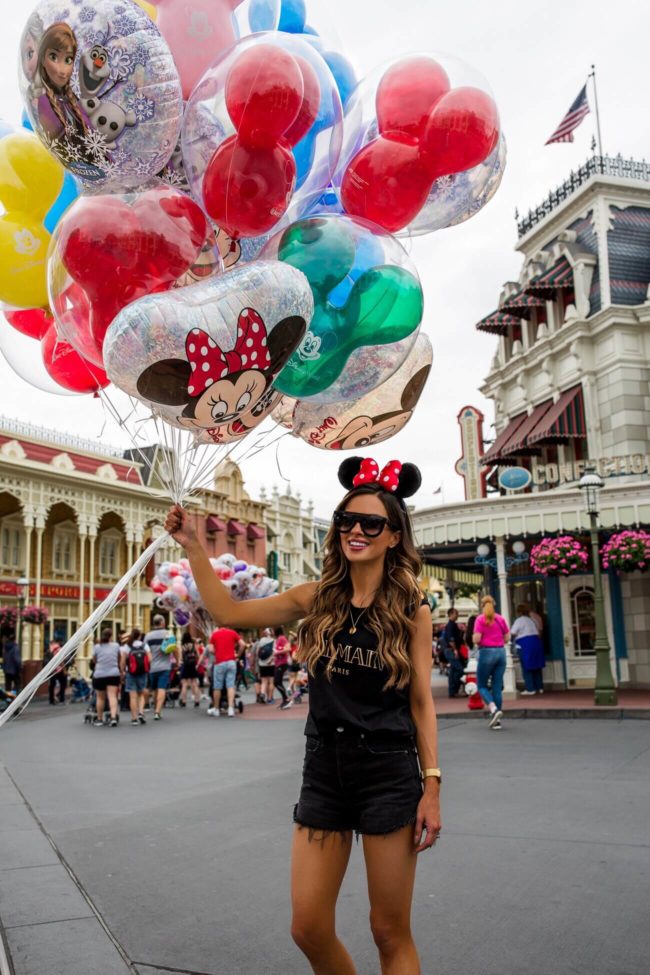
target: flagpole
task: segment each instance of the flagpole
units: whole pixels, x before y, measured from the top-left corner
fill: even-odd
[[[599,110],[596,81],[596,73],[595,64],[591,65],[592,70],[588,77],[592,79],[594,95],[594,101],[596,120],[598,144],[599,155],[602,162],[603,156],[602,141],[601,132]]]

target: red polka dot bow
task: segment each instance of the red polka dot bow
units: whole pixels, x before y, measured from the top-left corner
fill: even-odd
[[[353,479],[353,485],[357,487],[362,485],[376,483],[380,484],[383,489],[392,492],[396,492],[399,486],[399,478],[402,468],[402,463],[397,460],[389,461],[381,471],[376,461],[367,457],[362,461],[359,471]]]
[[[193,329],[188,335],[186,341],[186,355],[192,370],[188,391],[190,396],[200,396],[213,384],[229,375],[248,370],[267,371],[271,365],[271,359],[267,345],[267,331],[261,316],[253,309],[246,307],[239,316],[236,344],[231,351],[223,351],[207,333],[199,329]]]

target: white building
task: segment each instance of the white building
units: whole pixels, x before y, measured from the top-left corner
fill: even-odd
[[[270,499],[262,489],[261,500],[266,504],[265,521],[267,534],[268,566],[269,573],[280,581],[280,591],[285,590],[297,584],[316,580],[320,574],[316,561],[317,546],[312,502],[304,505],[299,492],[293,494],[289,484],[284,494],[280,494],[276,486],[272,488]]]
[[[520,277],[504,285],[497,309],[478,323],[477,329],[498,335],[498,347],[481,392],[495,402],[496,439],[482,457],[492,488],[497,491],[499,472],[511,465],[528,470],[533,483],[520,493],[506,492],[481,500],[420,510],[414,520],[418,541],[431,564],[476,571],[476,545],[490,545],[490,583],[507,616],[520,601],[527,601],[546,618],[547,679],[556,686],[590,686],[595,678],[593,577],[588,574],[542,580],[512,550],[513,541],[524,541],[527,550],[544,535],[587,532],[588,522],[577,482],[590,461],[605,479],[600,516],[602,542],[617,527],[650,527],[650,165],[596,156],[519,224]],[[650,575],[637,572],[622,576],[610,571],[604,576],[607,621],[615,679],[622,684],[650,687]]]

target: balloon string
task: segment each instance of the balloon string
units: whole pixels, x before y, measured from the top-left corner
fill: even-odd
[[[93,633],[96,627],[114,608],[120,600],[131,581],[139,575],[153,556],[167,543],[170,537],[166,532],[153,541],[121,578],[104,600],[65,644],[17,696],[5,711],[0,716],[0,728],[14,716],[19,714],[30,702],[40,687],[44,684],[61,668],[70,663],[80,645]]]

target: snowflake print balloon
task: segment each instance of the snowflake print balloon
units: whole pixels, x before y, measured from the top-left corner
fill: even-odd
[[[170,51],[158,29],[142,8],[130,0],[74,0],[67,7],[61,0],[46,0],[31,13],[21,39],[19,83],[27,112],[34,130],[49,151],[86,185],[98,185],[111,180],[125,186],[136,186],[165,167],[178,141],[182,114],[181,82]]]

